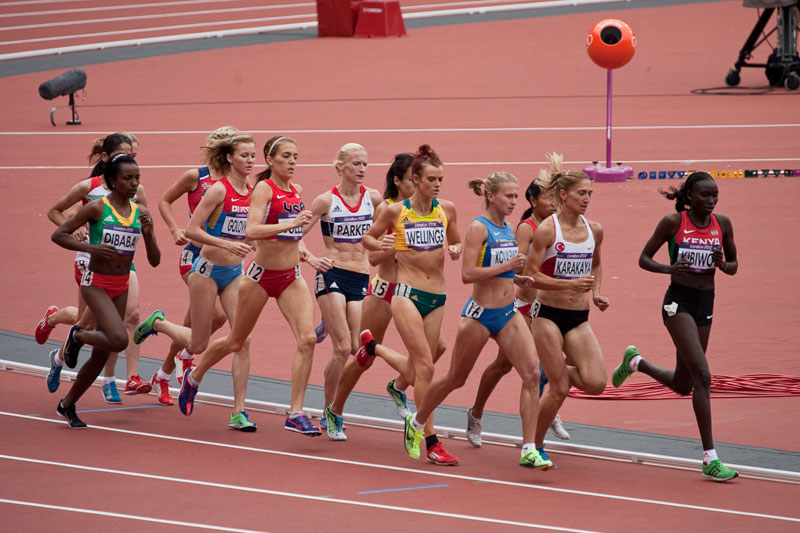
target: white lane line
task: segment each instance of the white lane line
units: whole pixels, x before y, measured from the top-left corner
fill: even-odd
[[[209,441],[120,429],[103,426],[91,425],[89,429],[95,429],[142,437],[147,437],[179,442],[287,457],[340,464],[438,477],[524,488],[565,494],[586,496],[620,501],[631,502],[725,514],[762,518],[800,523],[800,518],[749,512],[729,509],[709,507],[665,501],[554,487],[541,486],[503,480],[461,475],[435,471],[426,471],[402,467],[310,455]],[[63,420],[57,420],[36,416],[0,411],[0,415],[42,422],[64,424]],[[0,455],[0,458],[15,458],[11,456]],[[148,477],[143,474],[130,473],[130,475],[138,475]],[[23,457],[18,460],[28,460]]]
[[[159,524],[164,524],[201,529],[206,529],[216,531],[223,531],[235,533],[262,533],[262,530],[249,530],[222,526],[172,520],[164,518],[145,517],[138,515],[131,515],[127,514],[63,506],[0,498],[0,503],[45,509],[64,511],[95,515],[107,517],[118,518],[148,522]]]
[[[242,130],[252,134],[271,134],[278,132],[297,134],[331,134],[354,133],[453,133],[504,132],[605,131],[606,126],[541,126],[539,127],[481,127],[449,128],[380,128],[372,129],[368,128],[348,129],[281,129],[263,130],[242,128]],[[726,129],[800,128],[800,123],[765,123],[763,124],[710,124],[688,125],[646,125],[614,126],[614,130],[622,130],[641,131]],[[0,131],[0,136],[23,136],[102,135],[108,135],[107,131],[61,131],[46,130],[42,131]],[[137,135],[208,135],[209,130],[148,130],[136,131]],[[146,104],[131,104],[131,106],[146,107]],[[195,105],[205,105],[200,103]]]
[[[253,493],[331,503],[411,513],[495,524],[518,526],[536,529],[582,533],[591,533],[586,530],[484,517],[454,513],[435,511],[358,501],[265,489],[260,488],[171,477],[154,474],[149,474],[71,464],[4,455],[0,454],[1,459],[94,472],[141,478],[149,480],[158,480],[183,484]],[[231,531],[243,531],[241,530],[227,530]]]
[[[40,16],[45,16],[80,13],[85,13],[107,11],[119,12],[128,9],[144,9],[156,7],[170,7],[182,5],[207,4],[209,3],[214,4],[234,3],[238,0],[192,0],[188,1],[184,1],[157,3],[140,3],[127,5],[123,4],[119,4],[111,6],[100,6],[88,8],[78,8],[43,11],[36,11],[2,14],[0,14],[0,19],[5,18],[14,18]],[[240,8],[236,11],[251,10],[262,10],[291,8],[302,7],[314,7],[315,3],[294,3],[296,4],[268,5],[262,5],[245,8]],[[206,13],[203,11],[195,12],[188,11],[184,14],[189,15],[199,13]],[[100,19],[100,21],[118,20],[116,19]],[[4,7],[15,4],[12,3],[5,3]],[[220,10],[222,13],[226,10]]]

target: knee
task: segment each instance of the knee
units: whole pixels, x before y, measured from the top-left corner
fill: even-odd
[[[434,365],[431,363],[418,363],[414,365],[415,372],[415,376],[416,380],[420,380],[430,382],[432,381],[434,373]]]
[[[607,383],[605,377],[601,378],[594,378],[584,381],[585,388],[584,392],[591,395],[600,395],[605,390]]]
[[[244,339],[236,339],[229,336],[226,343],[226,353],[236,353],[246,351],[248,354],[251,340],[250,336]]]
[[[695,388],[700,388],[710,392],[711,380],[711,376],[710,372],[707,367],[699,370],[694,377],[695,383]]]
[[[199,354],[203,352],[207,349],[208,345],[208,340],[198,341],[192,340],[186,348],[189,353],[195,354]]]
[[[547,394],[561,401],[563,401],[567,396],[569,392],[570,386],[568,378],[555,380],[551,376],[547,389]],[[536,386],[538,387],[538,381]]]
[[[308,354],[312,353],[316,342],[316,335],[312,329],[309,333],[305,333],[298,336],[297,341],[297,348],[301,353]]]
[[[524,386],[532,386],[538,388],[540,381],[540,373],[538,365],[531,365],[527,368],[521,368],[517,370]],[[503,375],[509,372],[512,367],[510,363],[508,363],[500,368]]]
[[[110,350],[112,352],[123,352],[127,348],[129,341],[127,331],[123,328],[119,328],[107,334]]]
[[[137,326],[141,322],[140,318],[140,314],[138,309],[133,309],[126,312],[125,321],[126,326],[128,325]]]
[[[693,385],[688,382],[683,382],[681,383],[674,383],[673,390],[681,396],[688,396],[692,394],[693,389]]]
[[[334,343],[333,348],[333,357],[340,359],[343,361],[347,358],[347,356],[354,352],[352,348],[351,343],[349,338],[342,340]]]

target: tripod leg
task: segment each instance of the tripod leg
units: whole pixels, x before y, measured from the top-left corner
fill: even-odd
[[[741,50],[740,50],[738,59],[734,68],[738,73],[746,62],[746,61],[751,55],[755,47],[755,44],[762,33],[772,15],[776,8],[766,8],[762,13]]]

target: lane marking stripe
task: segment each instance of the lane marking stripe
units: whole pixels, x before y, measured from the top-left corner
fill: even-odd
[[[375,490],[365,491],[359,491],[358,494],[371,494],[392,492],[396,492],[414,490],[419,490],[423,489],[436,488],[449,487],[449,484],[439,484],[435,485],[430,485],[413,487],[409,487],[388,489]]]

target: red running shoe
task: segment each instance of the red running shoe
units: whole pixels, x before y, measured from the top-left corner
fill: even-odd
[[[147,382],[143,382],[139,375],[134,375],[127,381],[125,389],[124,394],[129,395],[143,394],[147,394],[151,392],[152,388],[151,383]]]
[[[428,449],[427,456],[427,460],[432,463],[439,465],[448,466],[456,465],[459,463],[459,459],[446,451],[441,442],[437,442],[435,445]]]
[[[159,386],[158,402],[162,405],[174,405],[174,400],[171,396],[169,390],[169,380],[166,379],[160,380],[157,379],[158,373],[156,372],[153,376],[150,383],[152,387]]]
[[[183,375],[187,369],[191,369],[195,368],[194,361],[193,357],[189,359],[184,359],[178,355],[175,357],[176,361],[176,375],[179,385],[182,385]],[[177,372],[177,361],[180,361],[181,369],[180,373]]]
[[[38,344],[44,344],[47,340],[51,332],[54,328],[48,324],[48,317],[59,310],[56,306],[49,306],[47,309],[43,317],[37,325],[35,329],[35,339]]]
[[[367,347],[371,342],[375,344],[375,340],[369,329],[367,329],[361,332],[360,337],[362,345],[358,350],[355,355],[357,364],[363,367],[368,363],[370,358],[375,356],[368,354]]]

